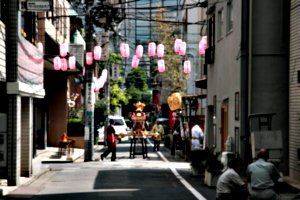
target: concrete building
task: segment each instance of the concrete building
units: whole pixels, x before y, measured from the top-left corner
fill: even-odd
[[[218,151],[232,151],[237,153],[248,163],[252,162],[250,133],[254,131],[260,130],[280,130],[282,138],[282,160],[280,169],[286,176],[289,172],[289,147],[288,140],[289,136],[288,119],[288,87],[289,81],[288,77],[289,39],[289,4],[282,0],[268,1],[247,0],[243,1],[235,0],[222,1],[208,0],[207,16],[208,28],[208,48],[205,53],[207,68],[207,110],[206,121],[207,125],[206,130],[207,142],[209,146],[216,146]],[[271,147],[273,142],[270,139],[265,145],[266,148]],[[265,126],[268,119],[272,119],[271,127]],[[226,140],[230,145],[226,146]]]
[[[52,1],[44,1],[44,7],[32,7],[24,2],[16,0],[10,1],[1,1],[1,21],[0,25],[1,29],[0,52],[1,91],[2,101],[0,107],[0,121],[1,125],[0,136],[2,142],[0,145],[0,175],[1,179],[7,179],[7,185],[12,186],[19,185],[20,181],[20,177],[29,177],[39,172],[41,168],[41,160],[36,154],[36,148],[44,148],[48,146],[57,146],[62,134],[67,131],[68,107],[67,100],[69,96],[70,87],[68,87],[69,75],[73,73],[78,73],[79,69],[64,71],[55,71],[53,67],[53,60],[54,56],[59,55],[59,43],[70,43],[70,4],[64,0],[56,0],[51,4]]]
[[[296,180],[300,180],[300,171],[299,167],[300,161],[300,150],[299,113],[300,108],[299,103],[299,90],[300,76],[299,69],[300,71],[300,66],[297,61],[299,58],[300,54],[298,46],[299,46],[299,33],[298,35],[299,27],[299,20],[297,20],[299,16],[300,7],[298,6],[300,5],[298,1],[290,1],[290,38],[289,43],[290,41],[289,50],[290,54],[289,61],[289,145],[288,149],[289,153],[288,155],[289,159],[289,173],[290,177]]]

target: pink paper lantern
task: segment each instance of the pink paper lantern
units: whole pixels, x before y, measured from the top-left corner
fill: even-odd
[[[164,57],[164,45],[163,44],[159,44],[157,47],[157,56],[160,58]]]
[[[142,58],[143,54],[143,46],[142,45],[138,45],[136,48],[136,53],[137,59],[138,59]]]
[[[93,61],[93,56],[92,52],[87,52],[86,55],[86,64],[88,65],[92,65]]]
[[[152,57],[155,56],[156,46],[157,45],[153,42],[150,42],[148,45],[148,56]]]
[[[158,60],[158,64],[157,62],[158,66],[158,71],[160,72],[164,72],[165,70],[165,63],[163,59]]]
[[[62,43],[61,45],[60,43],[60,55],[61,57],[65,57],[67,55],[68,49],[68,45],[66,43]]]
[[[187,61],[184,61],[184,72],[185,74],[189,74],[191,71],[191,64],[189,60],[185,60]]]
[[[97,61],[101,59],[101,56],[102,50],[100,46],[101,45],[96,45],[94,48],[94,60],[98,60]]]
[[[39,42],[38,41],[37,47],[38,45],[38,50],[42,52],[43,52],[43,43]]]
[[[69,68],[71,69],[75,69],[76,65],[76,60],[75,56],[70,56],[68,60],[69,62]]]
[[[180,48],[182,41],[181,39],[176,39],[174,45],[174,51],[177,53],[179,53]]]
[[[108,74],[107,69],[103,69],[101,75],[102,78],[103,76],[104,84],[107,80],[107,76]]]
[[[54,69],[56,70],[60,70],[61,68],[61,60],[59,56],[55,56],[57,57],[54,57],[53,61]]]
[[[207,36],[205,35],[203,36],[202,36],[200,41],[199,44],[199,54],[204,55],[205,53],[206,48],[207,50]]]
[[[139,60],[137,56],[138,55],[134,55],[132,59],[132,68],[137,68],[139,64]]]
[[[186,42],[182,42],[179,49],[179,53],[177,53],[181,56],[184,56],[186,52]]]
[[[105,82],[103,77],[101,75],[99,78],[95,80],[95,82],[94,91],[97,92],[102,88],[103,88]]]
[[[130,53],[129,49],[129,45],[126,43],[121,43],[120,46],[120,53],[122,57],[127,58],[128,58]]]
[[[68,67],[68,63],[67,59],[63,58],[61,60],[61,70],[63,71],[67,71]]]

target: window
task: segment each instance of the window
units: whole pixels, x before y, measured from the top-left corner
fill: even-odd
[[[220,10],[218,13],[218,20],[217,24],[218,22],[217,35],[217,39],[221,39],[223,36],[223,29],[224,23],[223,10]]]
[[[207,40],[208,47],[205,52],[205,64],[210,64],[214,63],[214,55],[215,37],[215,16],[214,14],[209,18],[208,23],[208,42]]]
[[[233,29],[233,6],[232,2],[229,2],[227,5],[227,20],[226,25],[227,23],[226,29],[227,33],[231,32]]]

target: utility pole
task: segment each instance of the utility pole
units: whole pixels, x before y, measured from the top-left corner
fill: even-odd
[[[94,160],[94,101],[93,80],[94,74],[95,62],[93,59],[93,63],[90,65],[86,65],[86,70],[84,79],[85,97],[84,101],[85,109],[85,118],[84,139],[84,145],[85,149],[84,154],[84,160],[85,162]],[[92,20],[89,12],[90,8],[90,7],[93,3],[94,2],[90,0],[86,0],[85,3],[87,10],[86,8],[85,24],[85,28],[86,40],[85,38],[86,46],[86,51],[89,52],[93,52],[93,35],[92,37],[93,25]]]

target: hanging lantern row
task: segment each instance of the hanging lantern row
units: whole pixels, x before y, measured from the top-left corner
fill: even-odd
[[[155,55],[156,48],[156,44],[154,42],[150,42],[148,45],[148,56],[150,57],[154,57]]]
[[[94,48],[94,51],[92,52],[86,52],[86,64],[88,65],[92,65],[94,60],[98,61],[99,60],[101,59],[101,55],[102,51],[101,47],[98,45],[97,44]]]
[[[126,43],[121,43],[120,46],[120,53],[122,57],[127,58],[129,57],[129,52],[130,54],[129,49],[129,45]]]
[[[187,61],[184,61],[184,70],[183,70],[185,74],[189,74],[191,71],[191,64],[189,60],[185,60]]]
[[[139,64],[140,59],[138,59],[137,55],[134,55],[132,59],[132,68],[137,68]]]
[[[158,67],[158,71],[162,73],[163,72],[165,71],[165,63],[163,59],[160,59],[160,61],[159,59],[157,63]]]
[[[180,56],[184,56],[186,52],[186,42],[185,42],[180,39],[176,39],[174,45],[174,51],[180,55]]]
[[[207,50],[207,36],[205,35],[203,36],[202,36],[200,41],[199,44],[199,54],[204,55],[205,53],[206,48]]]
[[[60,70],[65,71],[69,68],[68,67],[71,69],[75,69],[76,65],[76,60],[75,56],[70,56],[68,60],[65,58],[60,58],[59,56],[55,56],[57,57],[54,57],[53,62],[55,71],[56,70]]]
[[[107,80],[107,69],[103,69],[102,72],[101,76],[97,79],[96,77],[93,77],[94,83],[94,91],[97,92],[102,88],[103,88],[103,87]]]
[[[159,44],[156,49],[156,45],[153,41],[148,44],[148,55],[151,57],[155,56],[155,52],[157,49],[157,57],[159,58],[163,58],[164,56],[164,46],[163,44]],[[186,42],[185,42],[180,39],[176,39],[174,43],[174,51],[180,55],[180,56],[184,56],[186,53]],[[143,46],[139,44],[136,48],[136,53],[133,57],[132,60],[132,66],[133,68],[137,68],[139,64],[139,62],[143,55]],[[130,54],[129,51],[129,45],[126,43],[121,43],[120,48],[120,52],[123,58],[128,58]],[[205,55],[205,50],[207,47],[207,36],[203,36],[200,41],[199,44],[199,54],[203,55],[204,53]],[[191,64],[189,60],[185,60],[187,61],[184,61],[183,70],[185,74],[189,74],[191,71]],[[165,70],[165,63],[163,59],[159,59],[157,62],[158,70],[160,72],[164,72]]]
[[[66,43],[62,43],[62,45],[61,43],[59,47],[60,51],[60,56],[64,58],[64,56],[65,58],[68,52],[68,45]]]

